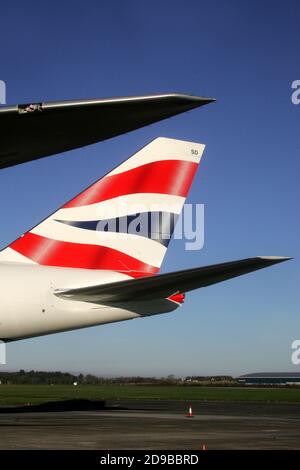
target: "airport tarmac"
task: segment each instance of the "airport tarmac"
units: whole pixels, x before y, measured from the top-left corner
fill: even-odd
[[[194,418],[186,418],[189,404],[181,401],[140,401],[108,401],[104,409],[73,411],[32,412],[30,408],[25,412],[21,410],[12,412],[8,410],[0,412],[0,449],[127,449],[135,449],[156,450],[161,449],[176,450],[201,450],[203,445],[210,449],[300,449],[300,406],[296,404],[216,403],[191,402]]]

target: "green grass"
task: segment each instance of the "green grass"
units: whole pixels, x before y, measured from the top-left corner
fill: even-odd
[[[107,400],[111,400],[128,399],[137,400],[141,399],[146,400],[182,400],[187,401],[191,400],[237,402],[300,402],[300,389],[292,388],[252,388],[218,387],[174,386],[109,385],[91,386],[84,385],[75,387],[74,386],[20,385],[0,385],[0,405],[8,405],[37,404],[49,401],[74,399]]]

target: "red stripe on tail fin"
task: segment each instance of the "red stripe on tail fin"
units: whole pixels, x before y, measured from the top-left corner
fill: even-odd
[[[136,193],[154,193],[175,195],[179,196],[186,197],[198,165],[194,162],[175,160],[168,160],[149,163],[122,173],[110,176],[109,175],[100,180],[65,205],[64,208],[78,207],[93,204],[120,196]]]
[[[41,265],[91,269],[107,269],[127,273],[133,277],[148,276],[157,272],[158,268],[142,262],[121,252],[108,247],[92,245],[86,245],[59,241],[42,237],[31,233],[27,233],[11,245],[11,248],[24,256]]]

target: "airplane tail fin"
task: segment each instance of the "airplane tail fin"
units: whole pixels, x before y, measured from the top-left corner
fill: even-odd
[[[163,260],[177,219],[182,209],[204,149],[205,145],[161,137],[154,140],[112,171],[85,190],[49,217],[14,242],[0,253],[0,261],[36,263],[40,265],[93,269],[102,269],[118,271],[133,277],[149,276],[158,272]]]

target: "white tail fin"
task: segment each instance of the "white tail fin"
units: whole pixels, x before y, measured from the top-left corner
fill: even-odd
[[[165,138],[157,138],[126,161],[80,194],[48,218],[13,243],[0,253],[0,261],[30,262],[43,265],[92,269],[106,269],[118,271],[136,277],[157,273],[162,263],[177,218],[181,211],[203,152],[205,145]]]

